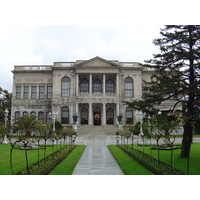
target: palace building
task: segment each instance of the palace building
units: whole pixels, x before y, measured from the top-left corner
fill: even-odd
[[[134,123],[134,120],[138,118],[134,110],[122,101],[130,101],[136,99],[141,99],[143,84],[143,80],[148,81],[150,78],[153,72],[138,62],[120,62],[116,60],[107,60],[99,57],[95,57],[88,60],[78,60],[74,62],[54,62],[53,65],[42,65],[14,66],[13,75],[13,87],[11,124],[13,124],[20,115],[35,115],[41,122],[50,124],[53,118],[64,126],[68,126],[73,124],[73,116],[78,115],[77,125],[79,126],[83,125],[88,126],[106,126],[118,124],[117,116],[121,114],[123,115],[122,122],[129,124]],[[169,105],[164,105],[163,109],[169,109]]]

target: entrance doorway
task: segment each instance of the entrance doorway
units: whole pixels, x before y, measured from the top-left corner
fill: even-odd
[[[94,125],[101,125],[101,110],[99,108],[95,108],[94,111]]]
[[[84,124],[87,125],[88,123],[88,109],[86,108],[82,108],[81,111],[81,124],[84,125]]]

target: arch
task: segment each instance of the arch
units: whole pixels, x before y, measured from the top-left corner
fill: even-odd
[[[106,82],[106,93],[114,93],[114,81],[112,79],[108,79]]]
[[[125,80],[125,97],[131,98],[132,96],[133,98],[133,79],[131,77],[127,77]]]
[[[69,108],[67,106],[63,106],[65,107],[62,107],[61,112],[61,123],[64,124],[68,124],[69,122]]]
[[[89,81],[87,79],[83,79],[82,81],[81,79],[80,86],[80,93],[89,93]]]
[[[106,123],[109,124],[114,124],[114,112],[113,108],[109,107],[106,111]]]
[[[97,79],[95,79],[93,83],[93,93],[102,93],[102,84],[101,80]]]
[[[127,107],[126,110],[126,123],[129,124],[133,124],[133,108],[129,107]]]
[[[66,76],[62,78],[61,83],[61,96],[64,97],[69,97],[70,95],[70,79]]]
[[[88,109],[86,108],[82,108],[81,111],[81,124],[88,124]]]

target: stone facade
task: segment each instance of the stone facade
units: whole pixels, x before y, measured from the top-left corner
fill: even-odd
[[[146,68],[142,64],[135,62],[120,62],[116,60],[106,60],[100,57],[96,57],[88,60],[78,60],[75,62],[56,62],[52,65],[40,66],[15,66],[13,72],[13,86],[12,109],[12,125],[18,117],[23,114],[34,115],[40,120],[46,123],[52,123],[52,115],[65,126],[72,125],[73,123],[73,116],[78,114],[78,125],[88,125],[92,126],[97,125],[113,125],[118,123],[117,117],[120,113],[123,114],[123,123],[133,123],[138,118],[134,110],[122,102],[123,100],[130,101],[134,99],[141,99],[142,93],[143,80],[148,81],[150,78],[153,72]],[[166,110],[171,105],[164,105]]]

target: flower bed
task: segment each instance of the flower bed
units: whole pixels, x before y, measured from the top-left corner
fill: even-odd
[[[62,149],[55,152],[54,151],[54,155],[52,154],[46,157],[46,160],[41,160],[39,165],[36,163],[29,167],[29,172],[28,174],[27,169],[25,169],[17,173],[16,175],[44,175],[48,174],[51,170],[68,156],[76,147],[76,145],[72,145],[74,146],[67,146],[62,148]]]
[[[130,148],[128,148],[122,145],[116,145],[131,157],[143,166],[148,170],[152,172],[153,174],[160,175],[184,175],[185,173],[181,170],[173,167],[172,169],[171,166],[163,162],[159,161],[159,165],[158,162],[158,160],[138,150]]]

